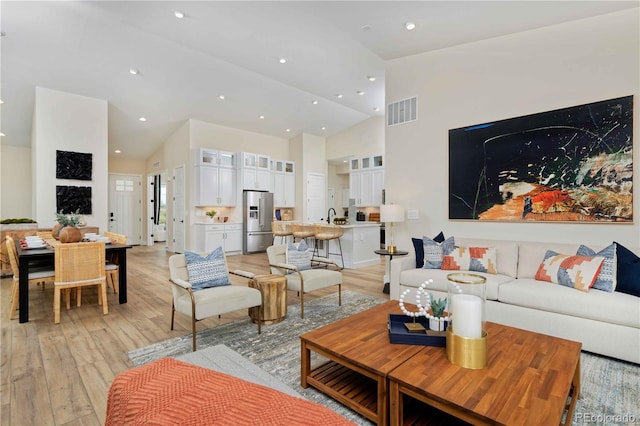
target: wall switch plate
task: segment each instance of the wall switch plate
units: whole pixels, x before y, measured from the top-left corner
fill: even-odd
[[[407,218],[410,219],[418,219],[419,217],[419,211],[414,209],[415,210],[408,210],[407,213]]]

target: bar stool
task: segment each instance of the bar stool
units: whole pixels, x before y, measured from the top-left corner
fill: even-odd
[[[327,224],[329,225],[314,225],[314,235],[316,240],[326,241],[325,252],[325,256],[323,257],[329,258],[329,255],[340,255],[341,259],[342,266],[344,269],[344,261],[342,251],[340,238],[341,238],[344,232],[343,228],[339,226],[333,225]],[[329,252],[329,245],[331,239],[337,239],[339,247],[340,253],[333,253]],[[314,256],[317,254],[319,257],[319,251],[317,243],[314,252]]]
[[[286,244],[288,236],[293,236],[292,225],[290,222],[277,221],[273,221],[272,226],[273,236],[272,245],[275,244],[275,237],[281,237],[281,243]]]
[[[292,223],[292,234],[294,238],[294,243],[296,238],[304,239],[308,246],[310,246],[308,239],[310,237],[314,237],[315,233],[314,225],[302,224],[296,223]],[[315,247],[315,242],[314,245]]]

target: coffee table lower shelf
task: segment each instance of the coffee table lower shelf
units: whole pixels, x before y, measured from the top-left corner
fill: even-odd
[[[377,391],[377,382],[370,378],[334,361],[330,361],[312,370],[307,377],[307,383],[324,393],[371,420],[375,422],[378,422]]]

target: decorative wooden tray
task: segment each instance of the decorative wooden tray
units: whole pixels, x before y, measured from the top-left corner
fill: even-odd
[[[416,321],[422,324],[428,332],[425,333],[409,332],[404,324],[406,323],[413,322],[413,318],[405,315],[393,314],[389,314],[388,326],[389,328],[389,337],[391,343],[429,346],[446,347],[446,331],[438,332],[429,329],[428,319],[424,317],[417,318]],[[445,322],[445,331],[446,329],[446,320]]]

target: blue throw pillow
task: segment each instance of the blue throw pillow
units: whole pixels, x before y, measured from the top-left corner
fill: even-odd
[[[617,283],[615,291],[633,295],[639,297],[640,297],[640,257],[625,247],[618,243],[614,242],[616,244],[617,266]]]
[[[454,237],[450,237],[440,244],[437,242],[426,237],[423,238],[424,262],[423,269],[441,269],[442,265],[443,256],[452,252],[455,247]]]
[[[424,264],[424,257],[423,238],[412,238],[412,242],[414,247],[416,263],[416,268],[422,268]],[[442,243],[445,239],[443,232],[442,231],[432,239],[438,243]]]
[[[291,242],[287,245],[286,258],[286,263],[297,267],[298,271],[306,270],[311,269],[311,260],[313,253],[309,249],[305,241],[306,240],[301,240],[297,246]]]
[[[600,271],[592,288],[609,292],[613,292],[616,287],[616,272],[615,261],[616,247],[614,242],[597,253],[592,249],[584,245],[580,246],[575,254],[582,256],[590,256],[588,257],[599,256],[605,258]]]
[[[186,251],[185,254],[189,279],[193,291],[196,291],[207,288],[220,286],[231,285],[228,275],[223,252],[222,247],[218,247],[204,258],[197,253]]]

